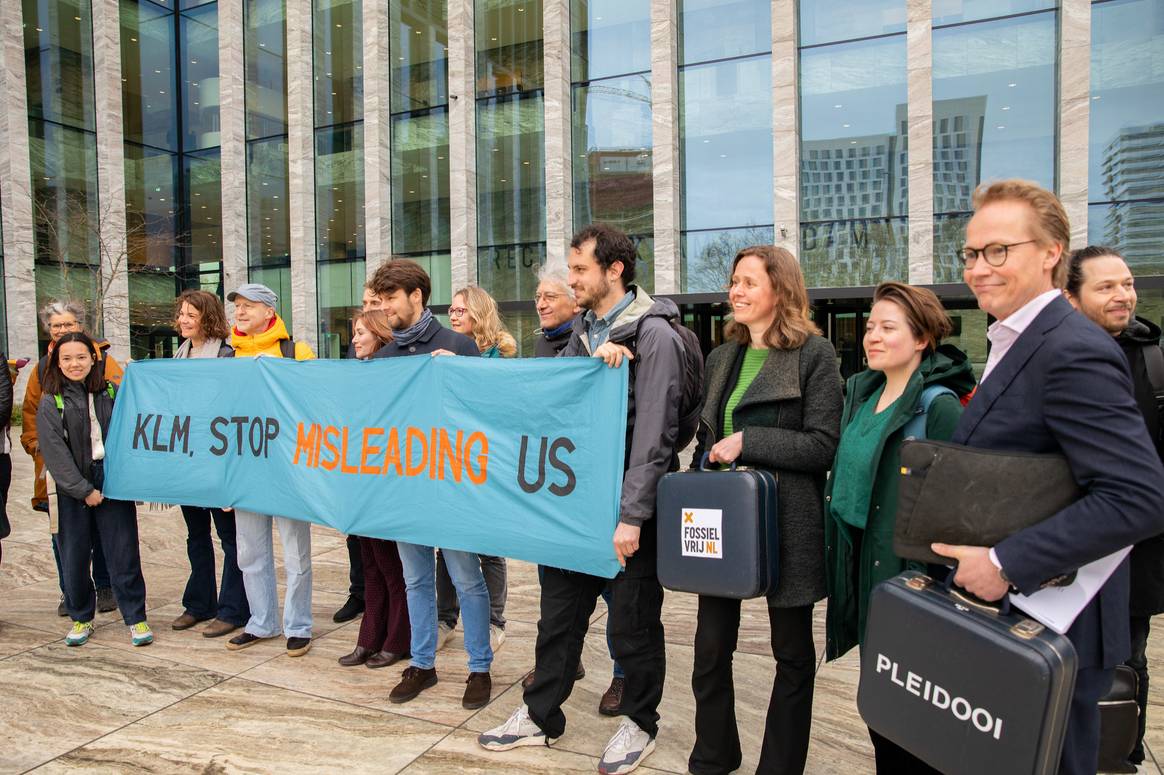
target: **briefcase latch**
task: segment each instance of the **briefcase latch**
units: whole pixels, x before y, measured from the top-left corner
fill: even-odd
[[[905,581],[905,585],[909,588],[916,591],[922,591],[928,588],[934,582],[928,576],[920,575],[918,576],[913,576]]]
[[[1026,640],[1030,640],[1038,636],[1044,631],[1045,627],[1038,622],[1030,619],[1023,619],[1010,627],[1010,632],[1017,637]]]

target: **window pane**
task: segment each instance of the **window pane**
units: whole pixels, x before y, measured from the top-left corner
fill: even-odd
[[[1035,11],[1053,9],[1057,7],[1057,0],[932,0],[933,25],[940,25],[983,20]]]
[[[316,130],[316,160],[315,158],[317,254],[319,262],[359,257],[365,254],[364,224],[363,124]]]
[[[82,266],[69,266],[66,272],[63,267],[54,263],[36,263],[34,267],[37,309],[43,308],[49,302],[61,300],[75,300],[84,306],[88,320],[93,321],[98,320],[98,309],[95,301],[98,294],[98,275],[97,270]],[[40,353],[47,353],[48,336],[38,324],[37,329]]]
[[[476,0],[475,8],[476,66],[477,96],[484,97],[536,90],[543,87],[543,26],[542,3],[535,0]]]
[[[630,73],[649,71],[651,67],[650,56],[650,0],[571,0],[572,59],[571,68],[573,82],[585,81]]]
[[[448,250],[450,245],[449,222],[448,110],[440,109],[426,114],[397,116],[393,118],[391,131],[392,157],[393,251],[403,253]]]
[[[1148,198],[1164,198],[1164,157],[1161,152],[1164,135],[1164,0],[1122,0],[1093,6],[1092,25],[1091,91],[1089,170],[1089,196],[1092,201],[1119,201]],[[1107,231],[1092,232],[1092,243]]]
[[[187,151],[217,147],[221,142],[220,137],[217,5],[210,5],[180,16],[182,54],[181,69],[183,89],[183,115],[185,134],[183,149]]]
[[[361,0],[313,0],[313,41],[315,88],[315,125],[319,127],[355,121],[363,118],[363,82],[362,69],[363,47],[361,28],[362,20]]]
[[[248,261],[253,275],[255,267],[289,265],[288,165],[287,141],[284,137],[250,142],[247,146],[247,187]]]
[[[431,283],[431,289],[429,301],[430,306],[446,305],[451,303],[452,292],[451,283],[451,254],[447,252],[424,255],[410,254],[405,256],[421,265],[429,275]]]
[[[174,323],[174,300],[177,295],[174,271],[160,272],[147,270],[143,267],[131,268],[128,277],[128,289],[130,304],[131,357],[137,360],[155,357],[172,357],[177,339]]]
[[[862,0],[858,3],[851,0],[802,0],[799,4],[799,24],[800,38],[799,45],[806,46],[845,41],[872,36],[906,32],[906,5],[904,0]]]
[[[342,358],[346,356],[351,344],[351,320],[354,309],[361,306],[363,290],[366,279],[364,259],[351,261],[333,262],[318,265],[318,295],[320,328],[319,337],[320,349],[318,356],[324,358]]]
[[[98,263],[98,245],[96,237],[99,221],[97,180],[96,138],[94,134],[36,120],[29,120],[30,163],[33,191],[33,214],[36,233],[36,260],[60,267],[64,263]]]
[[[685,68],[680,73],[680,99],[683,196],[683,226],[684,230],[713,229],[772,224],[773,215],[771,56]]]
[[[95,130],[95,118],[93,72],[93,51],[90,0],[23,0],[23,31],[27,77],[28,114],[30,118],[42,118],[74,127]]]
[[[177,155],[127,143],[124,148],[126,197],[127,243],[130,265],[171,269],[178,263],[177,220],[175,216]]]
[[[537,287],[537,272],[546,259],[546,243],[520,244],[478,248],[478,283],[499,301],[520,300],[532,300]]]
[[[245,0],[244,57],[245,61],[247,138],[251,139],[287,134],[286,74],[285,44],[286,40],[285,15],[285,0]]]
[[[222,259],[221,238],[221,173],[219,152],[215,150],[184,156],[186,189],[184,199],[187,204],[190,230],[187,265],[220,263]]]
[[[933,137],[933,185],[935,214],[969,212],[971,191],[983,180],[1006,178],[1030,179],[1049,189],[1055,188],[1056,76],[1056,12],[934,30],[933,36]],[[944,262],[963,242],[948,218],[941,228],[935,227],[935,282],[959,282],[961,270]]]
[[[774,237],[773,227],[768,226],[710,231],[688,232],[682,236],[682,250],[683,254],[681,283],[683,293],[723,292],[730,277],[732,263],[738,250],[751,245],[772,244]]]
[[[1164,241],[1164,199],[1112,204],[1089,205],[1088,235],[1090,243],[1108,245],[1119,251],[1136,274],[1164,274],[1164,254],[1160,251]]]
[[[171,151],[177,150],[177,92],[173,61],[175,43],[175,26],[173,14],[150,3],[133,0],[122,0],[120,5],[123,123],[125,141],[144,144]]]
[[[277,312],[284,322],[289,331],[293,328],[292,309],[292,298],[291,275],[289,266],[283,267],[256,267],[252,266],[249,271],[249,281],[262,284],[272,289],[278,296],[276,307]]]
[[[543,241],[545,237],[544,142],[542,94],[538,93],[518,99],[479,102],[477,110],[477,138],[478,242],[481,247],[515,243]]]
[[[743,56],[771,51],[772,32],[769,0],[679,0],[678,7],[679,40],[678,63],[684,65],[726,58]]]
[[[905,216],[908,211],[908,158],[906,142],[906,36],[898,36],[805,49],[800,52],[801,126],[801,263],[809,287],[870,285],[885,279],[905,279],[909,271]]]
[[[447,2],[443,0],[395,0],[390,3],[391,27],[390,53],[392,93],[392,109],[395,113],[432,107],[447,104],[448,42]]]

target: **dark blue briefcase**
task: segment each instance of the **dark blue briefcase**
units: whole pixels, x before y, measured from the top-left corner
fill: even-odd
[[[870,728],[946,774],[1047,775],[1057,772],[1077,669],[1076,651],[1068,639],[1015,611],[999,610],[915,572],[906,572],[876,586],[872,591],[862,656],[857,709]]]
[[[745,599],[765,595],[774,589],[778,580],[777,478],[771,471],[738,468],[730,470],[705,470],[669,473],[661,480],[657,495],[657,570],[660,583],[667,589],[721,597]]]

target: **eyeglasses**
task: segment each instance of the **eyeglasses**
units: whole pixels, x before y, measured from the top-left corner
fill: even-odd
[[[75,322],[69,322],[65,323],[54,323],[49,326],[50,331],[70,331],[75,329],[79,325]]]
[[[551,304],[562,298],[564,294],[556,293],[537,293],[534,298],[535,302],[545,301]]]
[[[973,269],[980,254],[990,266],[999,267],[1005,264],[1010,248],[1036,242],[1036,240],[1027,240],[1022,242],[1006,244],[989,244],[980,249],[965,247],[956,252],[957,258],[966,269]]]
[[[463,316],[468,312],[467,308],[463,307],[449,307],[448,313],[450,318],[459,318]]]

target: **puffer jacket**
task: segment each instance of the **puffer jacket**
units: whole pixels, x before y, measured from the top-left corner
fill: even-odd
[[[260,355],[283,357],[280,342],[291,338],[281,317],[276,314],[271,325],[265,332],[252,336],[241,332],[236,328],[232,330],[231,345],[235,352],[235,357],[252,357]],[[300,341],[295,341],[295,359],[300,361],[315,359],[315,355],[307,343]]]
[[[66,380],[62,390],[63,411],[57,407],[54,395],[44,394],[37,411],[38,443],[47,468],[56,482],[58,491],[78,500],[84,500],[95,488],[92,482],[92,454],[88,400],[88,394],[81,383]],[[107,437],[114,401],[105,388],[93,394],[95,415],[101,427],[103,437]]]

